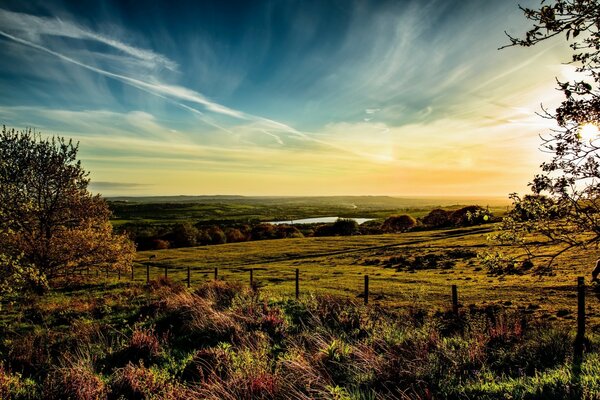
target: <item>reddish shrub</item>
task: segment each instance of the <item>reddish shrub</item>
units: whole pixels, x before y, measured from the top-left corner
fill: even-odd
[[[45,382],[43,390],[45,399],[50,399],[63,400],[67,399],[80,400],[93,400],[106,398],[107,390],[105,383],[88,367],[83,365],[76,365],[71,367],[63,368],[58,369],[51,373]]]

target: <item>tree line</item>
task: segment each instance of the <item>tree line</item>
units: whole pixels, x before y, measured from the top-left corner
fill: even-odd
[[[407,214],[390,216],[384,220],[371,220],[359,225],[355,220],[348,218],[340,218],[333,223],[301,224],[296,225],[260,223],[250,224],[241,223],[225,224],[206,224],[202,222],[193,223],[188,221],[171,224],[129,223],[118,226],[115,230],[126,235],[136,244],[137,251],[210,245],[272,239],[335,236],[370,235],[388,233],[398,233],[416,230],[469,226],[499,221],[488,210],[476,205],[472,205],[455,210],[434,209],[422,218],[415,218]]]

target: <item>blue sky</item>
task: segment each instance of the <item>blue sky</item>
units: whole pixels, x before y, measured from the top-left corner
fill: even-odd
[[[561,100],[554,86],[554,77],[565,78],[573,74],[564,45],[559,40],[534,48],[497,50],[508,41],[503,31],[518,35],[528,27],[515,1],[281,1],[141,2],[137,1],[65,2],[0,2],[0,120],[9,127],[31,127],[46,133],[72,137],[80,141],[80,155],[86,169],[91,170],[92,188],[106,195],[191,194],[310,195],[358,194],[503,196],[512,191],[523,191],[541,161],[538,135],[550,126],[535,114],[541,102],[551,107]]]

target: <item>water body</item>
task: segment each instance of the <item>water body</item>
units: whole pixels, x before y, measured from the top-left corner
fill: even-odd
[[[308,218],[295,220],[275,221],[267,222],[275,225],[284,224],[303,224],[326,223],[332,223],[336,221],[339,217],[318,217],[316,218]],[[347,218],[352,219],[356,221],[359,225],[363,223],[374,219],[372,218]]]

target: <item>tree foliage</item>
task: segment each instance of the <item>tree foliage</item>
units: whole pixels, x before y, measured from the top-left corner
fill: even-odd
[[[59,137],[43,138],[40,134],[30,131],[15,131],[3,127],[0,137],[0,244],[3,257],[9,257],[13,260],[18,259],[21,264],[33,266],[39,274],[50,281],[59,278],[69,279],[86,268],[126,268],[131,264],[134,254],[133,243],[123,235],[115,235],[109,222],[110,212],[105,201],[99,196],[94,196],[86,190],[89,182],[88,175],[77,158],[78,145]]]
[[[555,0],[551,2],[542,1],[539,9],[522,8],[526,18],[533,22],[533,27],[521,38],[509,36],[512,46],[533,46],[554,37],[561,37],[569,43],[572,53],[570,62],[576,67],[582,79],[564,82],[557,81],[559,90],[564,94],[564,101],[553,111],[542,109],[542,116],[555,121],[557,128],[542,136],[542,151],[551,154],[551,160],[543,163],[539,174],[535,176],[530,184],[533,194],[523,197],[513,194],[514,209],[505,220],[501,239],[526,244],[526,237],[533,233],[541,234],[554,244],[561,244],[559,250],[549,255],[549,267],[556,256],[574,247],[600,243],[600,138],[596,135],[585,135],[590,132],[594,133],[600,123],[600,2],[596,0]],[[531,257],[535,256],[529,249],[527,254]]]
[[[404,214],[406,215],[391,216],[386,219],[382,225],[382,230],[389,233],[404,232],[409,230],[417,225],[417,221],[412,216]]]

